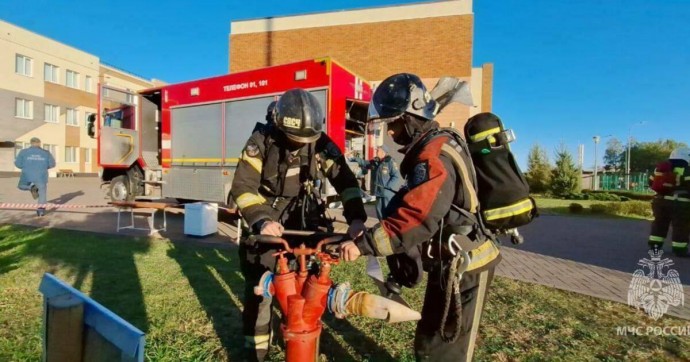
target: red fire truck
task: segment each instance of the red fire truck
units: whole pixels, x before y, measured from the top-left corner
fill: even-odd
[[[197,200],[231,204],[229,193],[235,168],[244,145],[257,123],[265,121],[267,106],[287,90],[298,87],[312,92],[319,100],[326,116],[325,131],[342,150],[348,149],[368,158],[373,151],[369,145],[374,136],[368,134],[365,124],[368,101],[371,95],[371,85],[330,58],[320,58],[165,86],[133,93],[104,85],[99,88],[99,113],[90,118],[90,134],[98,139],[98,158],[102,180],[109,184],[109,195],[112,200],[131,200],[138,196],[157,195],[184,200]],[[326,183],[324,195],[333,195],[333,189]]]

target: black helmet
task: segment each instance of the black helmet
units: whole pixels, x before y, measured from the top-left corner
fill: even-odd
[[[280,98],[276,105],[275,119],[277,127],[284,132],[287,137],[294,141],[302,143],[310,143],[316,141],[320,137],[323,126],[324,118],[323,112],[316,97],[310,93],[302,89],[296,88],[285,92]]]
[[[267,109],[266,114],[265,120],[266,118],[267,123],[272,124],[270,123],[275,123],[275,110],[277,102],[278,101],[273,101],[268,105]]]
[[[433,120],[437,109],[437,103],[431,96],[419,77],[415,75],[407,73],[401,73],[389,77],[382,81],[373,94],[369,107],[369,120],[394,120],[406,113],[411,114],[426,120]]]

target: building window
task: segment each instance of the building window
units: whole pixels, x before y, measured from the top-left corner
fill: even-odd
[[[66,146],[65,149],[65,162],[70,163],[76,163],[78,162],[77,153],[77,148],[75,147]]]
[[[84,148],[84,162],[88,164],[91,163],[91,149],[87,148]]]
[[[14,151],[15,149],[15,159],[19,153],[24,147],[22,142],[15,142]]]
[[[92,85],[92,77],[87,75],[85,77],[85,91],[90,92],[94,91],[93,90]]]
[[[33,61],[31,58],[21,55],[17,54],[16,57],[15,71],[17,74],[32,77],[32,69]]]
[[[50,82],[54,83],[58,83],[59,81],[59,69],[57,66],[47,63],[45,63],[44,68],[44,80]]]
[[[72,108],[67,108],[66,111],[66,124],[68,125],[77,126],[79,125],[78,114],[77,110]]]
[[[79,88],[79,73],[70,70],[66,70],[66,86],[73,88]]]
[[[16,98],[15,116],[21,118],[29,119],[33,119],[33,101],[20,98]]]
[[[55,160],[56,158],[57,160],[57,145],[47,144],[43,144],[42,147],[45,150],[49,151]]]
[[[44,120],[47,122],[55,123],[59,123],[59,107],[54,105],[46,104],[44,109],[45,109],[44,115],[45,113]]]

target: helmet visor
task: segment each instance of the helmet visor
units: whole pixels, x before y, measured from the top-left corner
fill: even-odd
[[[369,122],[377,120],[388,121],[393,120],[403,115],[409,104],[410,100],[410,95],[409,80],[403,73],[389,78],[385,80],[378,86],[373,95],[369,106],[368,117]]]

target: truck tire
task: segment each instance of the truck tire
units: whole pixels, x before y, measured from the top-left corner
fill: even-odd
[[[130,181],[126,175],[122,175],[113,178],[110,183],[109,191],[108,195],[109,195],[111,201],[134,201],[134,195],[130,191]]]
[[[127,171],[127,176],[130,183],[129,189],[131,194],[133,199],[138,196],[144,196],[144,185],[143,181],[144,179],[144,175],[142,171],[136,165]]]

